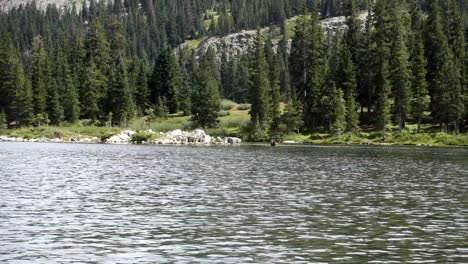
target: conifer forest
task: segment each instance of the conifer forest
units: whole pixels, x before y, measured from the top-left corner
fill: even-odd
[[[0,11],[0,126],[5,129],[17,129],[22,127],[65,126],[78,123],[91,126],[124,126],[131,120],[142,118],[160,120],[176,115],[189,117],[192,128],[216,128],[222,115],[221,102],[228,100],[240,105],[248,105],[249,120],[241,127],[249,141],[264,141],[290,134],[324,133],[337,135],[362,131],[375,131],[385,141],[389,133],[398,133],[411,128],[416,133],[428,132],[453,134],[468,133],[468,52],[466,42],[468,34],[468,4],[463,0],[118,0],[112,2],[87,0],[78,4],[59,7],[51,4],[44,9],[38,8],[35,2]],[[203,52],[186,43],[199,42],[215,36],[221,37],[245,30],[257,30],[253,37],[254,45],[245,53],[232,55],[210,48]],[[344,16],[344,26],[330,33],[322,25],[322,19]]]

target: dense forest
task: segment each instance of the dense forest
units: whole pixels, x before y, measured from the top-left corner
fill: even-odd
[[[78,122],[91,125],[124,124],[130,119],[144,116],[161,117],[176,113],[190,115],[194,127],[213,127],[217,125],[221,99],[250,104],[250,123],[245,129],[249,131],[250,140],[263,140],[289,133],[308,133],[321,132],[337,134],[365,129],[381,131],[384,141],[388,128],[393,124],[401,132],[409,122],[417,124],[418,133],[424,123],[442,131],[455,134],[468,130],[468,94],[466,74],[468,60],[465,42],[468,34],[465,20],[468,9],[463,0],[397,0],[341,0],[217,0],[176,0],[117,0],[112,4],[90,1],[61,10],[50,4],[46,10],[38,10],[34,3],[0,13],[0,126],[11,127],[72,124]],[[189,47],[179,51],[179,45],[188,40],[236,32],[244,29],[258,29],[254,48],[248,54],[228,59],[225,55],[219,60],[210,48],[200,59]],[[346,29],[327,36],[319,23],[322,18],[346,15]],[[280,28],[280,39],[272,40],[275,36],[259,29],[268,26]],[[288,23],[294,23],[292,42],[285,35]],[[358,14],[363,11],[369,12],[367,21],[358,20]]]

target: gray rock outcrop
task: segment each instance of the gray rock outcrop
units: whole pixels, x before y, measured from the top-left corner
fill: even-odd
[[[126,130],[116,135],[112,136],[105,141],[105,143],[116,144],[127,144],[131,142],[132,138],[133,135],[137,133],[134,131],[128,130]]]
[[[238,57],[247,53],[255,47],[255,39],[257,32],[256,30],[244,30],[240,32],[231,34],[221,37],[217,36],[211,37],[201,42],[195,50],[198,58],[206,54],[209,48],[213,49],[214,52],[218,61],[221,61],[222,54],[226,52],[228,61],[233,58]],[[321,22],[326,34],[330,36],[335,34],[337,31],[341,31],[347,29],[346,21],[346,17],[342,16],[337,17],[328,18],[321,21]],[[364,22],[367,18],[367,11],[364,11],[359,14],[359,19]],[[279,41],[274,39],[272,48],[275,53],[277,49]],[[269,33],[269,28],[262,29],[262,33]],[[288,40],[288,52],[291,46],[291,40]],[[289,20],[293,22],[297,17],[296,18],[292,18]],[[180,48],[185,47],[185,44],[181,44]]]
[[[204,130],[198,129],[192,132],[188,132],[179,129],[171,131],[165,133],[161,133],[159,138],[151,142],[152,144],[167,145],[183,145],[187,144],[194,145],[240,145],[242,141],[238,138],[232,137],[221,138],[219,137],[213,137],[206,134]]]

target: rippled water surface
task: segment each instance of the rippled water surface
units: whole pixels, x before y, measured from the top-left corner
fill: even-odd
[[[11,263],[229,263],[468,263],[468,149],[443,149],[394,147],[302,146],[272,148],[263,146],[221,147],[181,147],[0,143],[0,263]]]

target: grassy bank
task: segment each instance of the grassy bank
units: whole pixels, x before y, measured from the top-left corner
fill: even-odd
[[[353,133],[348,133],[340,135],[320,134],[315,134],[309,135],[299,134],[285,135],[281,140],[288,141],[293,141],[297,143],[318,144],[354,144],[377,145],[383,144],[402,145],[441,146],[468,146],[468,134],[452,135],[431,132],[430,126],[423,129],[424,133],[416,133],[415,125],[409,125],[408,130],[401,133],[397,133],[396,128],[390,128],[391,132],[387,135],[387,142],[382,142],[382,132],[364,131]],[[118,127],[88,126],[80,124],[57,126],[27,127],[16,129],[0,129],[0,135],[29,139],[46,138],[54,138],[61,137],[68,141],[71,137],[79,138],[82,137],[91,137],[104,138],[124,130],[144,131],[150,128],[155,132],[165,132],[177,129],[187,130],[191,129],[190,121],[188,116],[176,115],[171,115],[166,119],[159,119],[155,120],[149,124],[142,118],[135,119],[128,123],[127,127],[122,126]],[[248,107],[235,105],[229,106],[224,105],[218,128],[210,129],[206,129],[209,135],[222,137],[233,136],[245,139],[249,138],[244,129],[249,121]]]
[[[368,132],[348,133],[340,135],[321,134],[305,135],[298,134],[285,136],[285,140],[290,141],[312,144],[348,144],[371,145],[404,145],[427,146],[468,146],[468,134],[453,135],[449,135],[445,133],[418,133],[406,131],[401,133],[393,132],[395,133],[388,133],[386,142],[382,141],[382,132]]]

